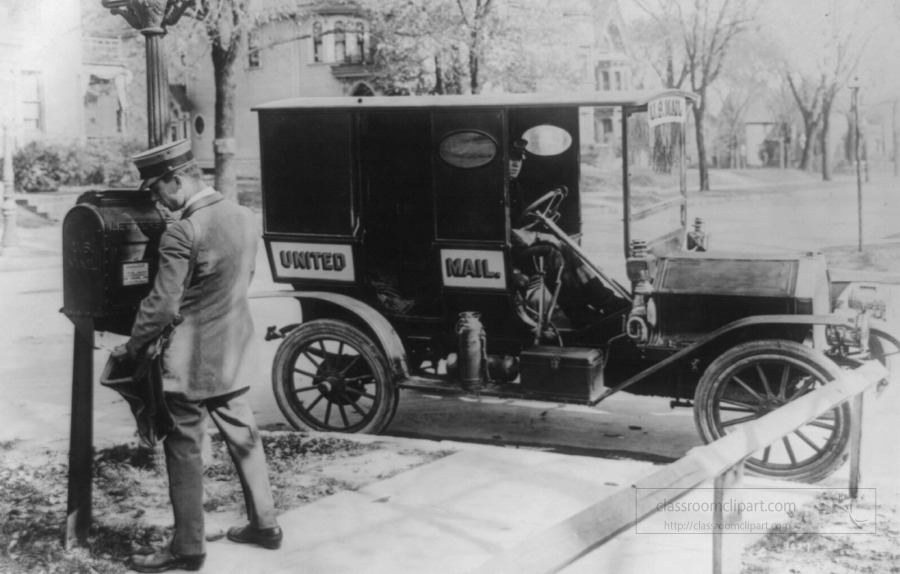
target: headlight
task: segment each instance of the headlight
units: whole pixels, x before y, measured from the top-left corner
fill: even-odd
[[[860,353],[867,353],[868,349],[870,333],[870,313],[868,311],[860,313],[856,313],[854,317],[847,317],[848,321],[848,325],[830,325],[826,330],[826,336],[830,346],[839,348],[852,347],[858,348]]]
[[[643,344],[648,342],[649,338],[649,329],[644,318],[640,316],[632,315],[627,319],[625,327],[627,336],[636,342]]]
[[[868,353],[869,347],[870,327],[871,321],[870,312],[867,310],[857,316],[856,327],[858,339],[858,343],[857,345],[862,353]]]

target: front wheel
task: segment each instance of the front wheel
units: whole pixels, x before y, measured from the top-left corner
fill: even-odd
[[[291,425],[300,430],[377,434],[388,425],[396,409],[399,391],[391,384],[389,367],[383,354],[367,335],[349,323],[336,320],[322,319],[305,323],[291,331],[279,347],[274,360],[272,378],[274,394],[280,409]]]
[[[793,341],[766,340],[744,343],[731,349],[718,358],[707,368],[698,385],[695,395],[694,417],[699,431],[705,442],[714,441],[742,424],[756,419],[836,379],[840,373],[839,368],[829,359],[807,347]],[[745,468],[753,474],[805,482],[816,482],[828,476],[841,466],[848,456],[850,425],[850,408],[846,403],[813,420],[745,460]]]

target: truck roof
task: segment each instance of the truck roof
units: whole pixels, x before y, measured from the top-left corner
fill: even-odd
[[[660,97],[681,97],[698,101],[698,96],[690,92],[672,89],[652,90],[602,91],[582,92],[471,95],[374,96],[370,97],[341,96],[337,97],[303,97],[279,100],[254,106],[253,111],[304,109],[385,109],[408,108],[431,109],[448,108],[527,107],[570,106],[601,107],[641,107]]]

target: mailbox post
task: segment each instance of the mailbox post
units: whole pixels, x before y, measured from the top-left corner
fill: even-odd
[[[140,302],[150,291],[158,266],[158,244],[167,224],[148,191],[109,190],[101,192],[88,192],[79,197],[76,205],[66,215],[62,227],[63,249],[64,312],[75,325],[73,354],[72,392],[67,513],[64,538],[66,548],[86,541],[92,513],[93,399],[94,374],[93,369],[94,333],[99,330],[125,335],[129,334]]]

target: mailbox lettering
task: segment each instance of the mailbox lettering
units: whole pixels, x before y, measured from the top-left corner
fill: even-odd
[[[465,277],[495,279],[500,277],[500,273],[495,271],[491,271],[489,267],[489,261],[485,259],[457,258],[446,258],[446,269],[448,277]]]
[[[339,272],[346,268],[346,258],[344,254],[340,253],[309,251],[298,251],[280,250],[279,256],[282,267],[288,269],[317,270],[334,271]]]

